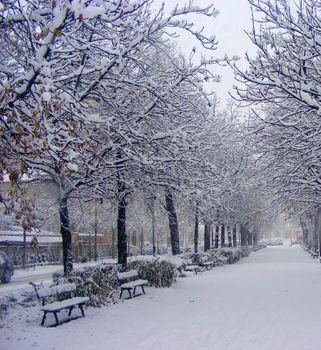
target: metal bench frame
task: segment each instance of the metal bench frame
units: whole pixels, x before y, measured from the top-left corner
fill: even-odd
[[[136,294],[136,291],[137,287],[140,287],[142,291],[142,294],[145,294],[144,286],[148,283],[148,280],[138,279],[139,276],[137,271],[135,270],[131,270],[127,272],[119,272],[117,275],[118,280],[120,284],[121,293],[120,294],[119,298],[122,299],[123,293],[125,291],[127,291],[129,295],[129,299],[131,299],[136,296],[141,294]]]
[[[43,318],[42,316],[41,326],[44,326],[46,318],[48,313],[53,313],[56,322],[55,326],[58,326],[60,323],[58,317],[59,311],[66,309],[68,310],[68,315],[69,321],[73,309],[77,306],[80,310],[83,317],[85,317],[84,309],[83,306],[89,301],[89,297],[71,297],[70,294],[77,289],[75,283],[69,283],[55,286],[51,287],[44,287],[31,283],[35,289],[38,298],[42,303]],[[56,297],[64,295],[62,296],[67,296],[67,298],[61,301],[55,301],[47,304],[47,297]]]

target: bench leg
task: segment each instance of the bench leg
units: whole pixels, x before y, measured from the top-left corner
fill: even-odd
[[[44,325],[47,314],[47,311],[44,311],[43,318],[42,319],[41,326],[43,326]]]
[[[60,311],[56,312],[58,311],[53,311],[54,317],[55,317],[56,325],[57,326],[59,325],[58,314],[56,314]],[[44,325],[47,315],[48,311],[44,311],[44,314],[42,319],[41,326],[45,326]]]
[[[140,285],[140,286],[142,290],[143,294],[145,294],[145,291],[143,285]],[[135,286],[133,292],[133,296],[135,296],[136,292],[136,288],[139,286]]]
[[[58,326],[59,324],[58,314],[60,310],[55,310],[57,311],[49,311],[53,313],[55,318],[56,324],[55,326]],[[43,326],[45,322],[47,315],[48,311],[44,311],[44,314],[42,319],[41,326]],[[85,315],[83,307],[84,304],[82,303],[80,304],[78,304],[80,310],[83,317],[85,317]],[[70,317],[71,313],[75,306],[75,305],[68,307],[69,312],[68,313],[68,317]]]
[[[123,294],[123,291],[126,290],[128,291],[129,297],[130,298],[132,298],[133,297],[131,292],[131,288],[122,288],[121,291],[119,299],[121,299]],[[135,294],[135,290],[134,288],[134,292]]]
[[[81,311],[83,317],[85,317],[84,309],[83,308],[83,304],[79,304],[79,308]]]
[[[68,317],[70,317],[72,311],[74,307],[75,306],[72,306],[69,308]]]
[[[52,312],[54,313],[54,315],[56,322],[56,326],[60,325],[59,324],[58,316],[57,311]]]

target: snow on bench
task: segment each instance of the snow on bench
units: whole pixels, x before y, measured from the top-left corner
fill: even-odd
[[[31,283],[34,287],[36,291],[37,296],[42,303],[42,308],[40,309],[44,312],[41,324],[43,326],[45,322],[48,313],[53,313],[56,322],[55,326],[59,325],[58,313],[64,309],[69,309],[68,316],[70,319],[71,313],[75,306],[78,306],[80,310],[83,317],[85,316],[83,306],[89,301],[89,297],[70,297],[71,293],[77,289],[75,283],[68,283],[55,286],[51,287],[42,287],[35,284]],[[49,303],[46,302],[49,297],[57,297],[59,296],[63,296],[68,298],[61,301],[56,301]]]
[[[117,273],[117,277],[120,284],[121,291],[119,299],[120,298],[121,300],[124,291],[127,291],[129,295],[129,298],[133,298],[136,294],[136,287],[140,287],[144,295],[145,293],[144,287],[148,282],[147,280],[139,279],[138,272],[135,270],[129,270],[131,271]]]

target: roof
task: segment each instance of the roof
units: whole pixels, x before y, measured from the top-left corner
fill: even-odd
[[[61,243],[63,238],[59,235],[55,235],[55,234],[44,231],[45,232],[37,233],[38,234],[32,233],[27,233],[26,236],[26,241],[29,245],[34,236],[35,237],[37,238],[39,244],[52,243]],[[11,242],[24,244],[23,243],[23,232],[21,231],[16,231],[0,230],[0,244],[10,244]]]

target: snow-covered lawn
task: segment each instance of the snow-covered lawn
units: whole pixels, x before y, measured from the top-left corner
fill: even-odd
[[[117,350],[135,349],[144,350],[185,350],[189,349],[212,350],[231,349],[236,350],[304,350],[321,349],[321,265],[300,248],[301,247],[273,247],[261,250],[242,260],[238,264],[215,268],[209,271],[178,280],[174,287],[161,289],[147,288],[147,294],[121,303],[101,308],[87,308],[85,318],[80,318],[55,328],[40,327],[41,316],[39,305],[27,309],[17,308],[1,320],[0,337],[0,350],[26,350],[30,349],[57,350],[71,349],[78,350],[104,349]]]

